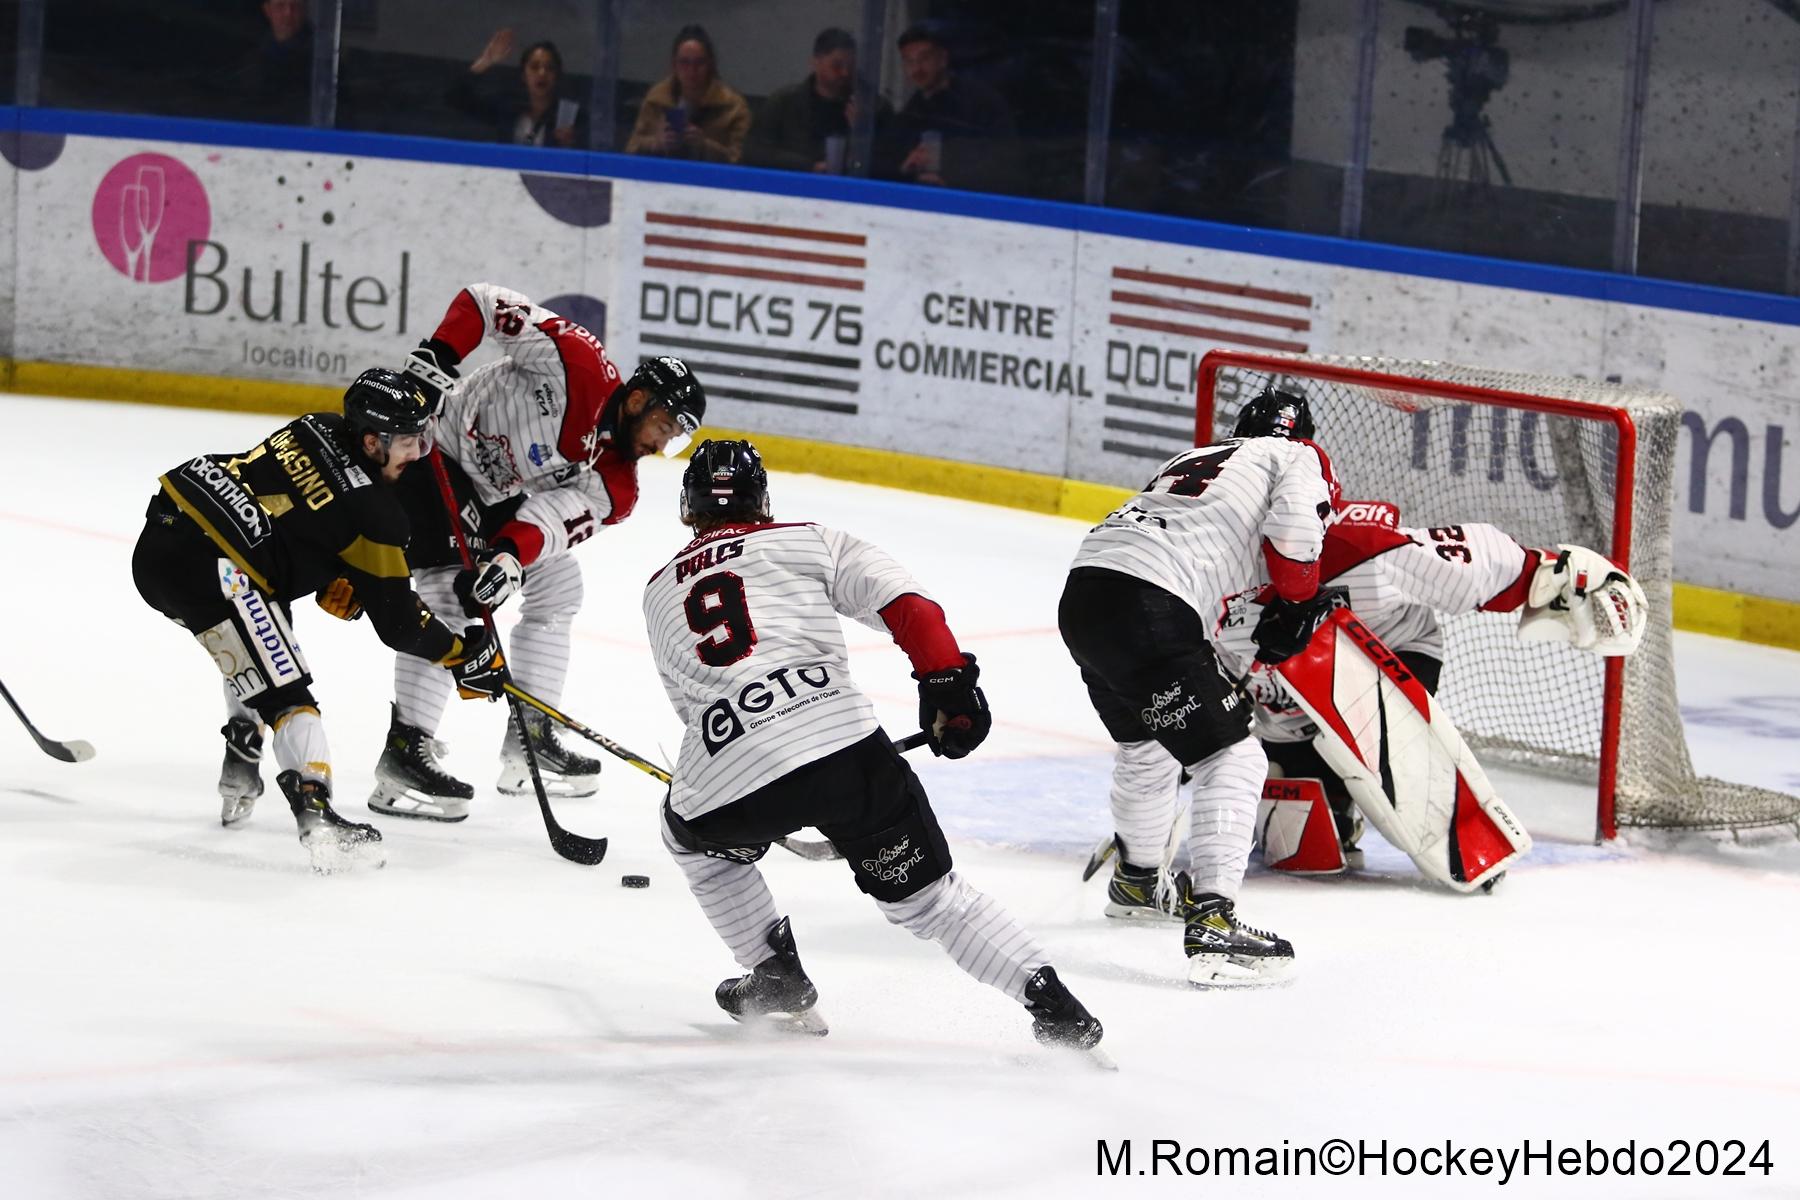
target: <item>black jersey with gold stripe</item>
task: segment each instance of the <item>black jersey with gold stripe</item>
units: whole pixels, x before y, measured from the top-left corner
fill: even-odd
[[[347,577],[382,641],[393,649],[434,660],[442,659],[456,644],[456,636],[413,594],[405,553],[410,526],[398,499],[355,445],[352,433],[340,414],[312,413],[285,425],[246,453],[199,455],[159,477],[165,495],[267,595],[283,602],[314,593],[341,575]]]

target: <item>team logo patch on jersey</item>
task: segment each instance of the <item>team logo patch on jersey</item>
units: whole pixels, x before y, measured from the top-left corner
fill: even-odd
[[[781,667],[742,686],[734,696],[723,697],[707,707],[700,715],[699,726],[703,743],[710,755],[715,755],[742,736],[821,701],[841,694],[841,689],[832,686],[828,668],[822,663],[793,668]]]
[[[548,461],[554,452],[552,447],[537,443],[532,443],[527,451],[528,457],[533,464],[541,467]]]

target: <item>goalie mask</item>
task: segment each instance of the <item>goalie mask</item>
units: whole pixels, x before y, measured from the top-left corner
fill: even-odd
[[[702,443],[695,451],[684,473],[680,509],[682,523],[692,525],[699,520],[737,520],[766,522],[771,518],[767,474],[757,449],[747,440],[710,440]]]
[[[1269,387],[1256,395],[1240,410],[1233,432],[1233,437],[1282,437],[1294,439],[1311,440],[1314,436],[1315,428],[1307,399],[1300,394]]]

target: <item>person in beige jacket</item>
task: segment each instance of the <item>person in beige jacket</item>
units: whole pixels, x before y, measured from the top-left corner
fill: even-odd
[[[644,100],[625,152],[733,163],[739,162],[751,122],[751,112],[745,98],[717,77],[717,59],[712,40],[703,27],[689,24],[679,31],[672,46],[672,74],[651,87]]]

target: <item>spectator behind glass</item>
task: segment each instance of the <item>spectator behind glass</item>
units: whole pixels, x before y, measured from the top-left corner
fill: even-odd
[[[241,108],[232,115],[237,119],[286,124],[309,124],[311,119],[311,94],[313,55],[313,29],[308,17],[307,0],[264,0],[260,7],[269,27],[252,52],[241,63],[235,75],[236,91]]]
[[[456,110],[492,126],[496,140],[534,146],[585,147],[587,143],[587,118],[577,101],[558,98],[563,76],[563,59],[552,41],[540,41],[527,48],[521,58],[519,81],[498,92],[482,85],[487,71],[510,56],[516,40],[512,28],[501,28],[492,35],[483,50],[451,87],[446,99]]]
[[[810,77],[772,92],[757,115],[745,152],[745,161],[753,165],[803,171],[842,173],[850,135],[856,121],[857,106],[854,94],[856,42],[851,34],[840,28],[828,28],[818,34],[813,45]],[[885,100],[877,97],[876,132],[878,146],[891,121],[893,112]],[[841,139],[828,147],[829,138]]]
[[[1020,191],[1025,181],[1015,125],[1008,105],[997,92],[977,80],[952,72],[949,49],[943,30],[929,21],[909,27],[897,40],[904,70],[915,91],[897,116],[896,143],[902,155],[898,175],[920,183],[996,192]]]
[[[682,27],[672,46],[672,75],[652,86],[646,95],[625,152],[733,163],[740,161],[752,118],[746,99],[717,77],[717,58],[710,36],[699,24]]]

